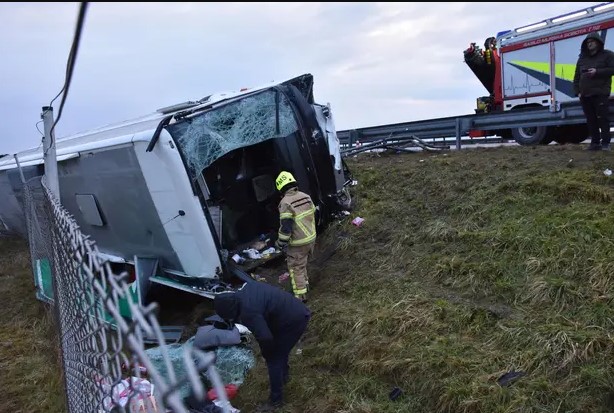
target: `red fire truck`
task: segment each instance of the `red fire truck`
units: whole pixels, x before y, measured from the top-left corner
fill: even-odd
[[[477,98],[476,114],[500,113],[507,111],[524,111],[534,108],[549,108],[551,112],[558,112],[563,103],[578,101],[573,90],[573,80],[581,43],[589,32],[597,32],[603,40],[607,49],[614,50],[614,3],[603,3],[515,29],[502,32],[485,40],[483,48],[473,43],[464,52],[464,60],[489,93],[489,95]],[[516,128],[494,131],[470,131],[470,137],[484,136],[495,133],[524,145],[547,144],[553,141],[560,143],[580,143],[588,137],[585,122],[575,124],[534,126],[529,128]]]

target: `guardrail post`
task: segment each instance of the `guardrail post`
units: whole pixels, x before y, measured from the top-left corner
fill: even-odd
[[[461,149],[461,120],[460,118],[456,118],[456,124],[455,128],[456,136],[456,149],[459,150]]]
[[[355,130],[350,130],[349,133],[348,149],[353,147],[356,140],[357,140],[356,138],[358,134],[359,133]]]

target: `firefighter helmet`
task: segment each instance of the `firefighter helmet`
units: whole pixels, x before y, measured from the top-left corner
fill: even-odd
[[[291,183],[296,183],[296,181],[292,174],[286,171],[282,171],[278,176],[276,179],[276,187],[278,191],[281,191],[284,186]]]

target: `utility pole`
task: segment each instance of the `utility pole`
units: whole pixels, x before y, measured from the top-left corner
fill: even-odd
[[[54,134],[52,130],[54,121],[53,118],[53,108],[50,106],[43,106],[41,116],[44,126],[43,148],[44,158],[44,168],[47,185],[58,201],[60,200],[59,181],[56,154],[56,144]]]

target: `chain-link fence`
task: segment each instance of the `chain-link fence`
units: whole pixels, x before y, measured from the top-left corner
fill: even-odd
[[[219,397],[221,410],[226,413],[230,409],[222,381],[215,367],[215,353],[204,353],[190,346],[184,353],[180,368],[176,368],[176,360],[171,360],[164,337],[156,316],[157,307],[154,303],[142,308],[131,297],[126,273],[116,274],[112,271],[110,263],[100,258],[95,242],[82,233],[74,220],[48,189],[43,180],[39,176],[25,183],[23,194],[34,276],[38,299],[51,303],[55,312],[61,346],[67,408],[68,413],[132,412],[165,412],[188,413],[182,394],[187,385],[192,396],[201,400],[205,397],[205,382],[211,384]],[[155,337],[157,341],[157,354],[161,354],[162,363],[153,363],[145,348],[144,337]],[[127,317],[119,310],[122,306],[128,309],[131,316]]]

